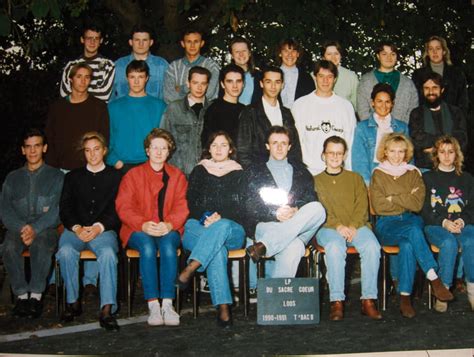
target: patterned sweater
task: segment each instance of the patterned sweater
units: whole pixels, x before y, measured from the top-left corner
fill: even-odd
[[[454,171],[450,172],[445,172],[437,170],[426,172],[423,176],[426,188],[426,195],[422,213],[426,225],[442,225],[443,219],[455,220],[459,218],[463,219],[466,224],[474,224],[474,178],[468,173],[464,172],[458,176]]]
[[[71,94],[71,89],[69,75],[71,68],[76,64],[84,62],[92,68],[92,75],[91,82],[88,89],[88,92],[97,98],[106,102],[108,101],[112,93],[115,71],[114,62],[98,54],[96,56],[89,58],[82,56],[75,60],[68,62],[63,71],[60,87],[60,96],[65,97]]]

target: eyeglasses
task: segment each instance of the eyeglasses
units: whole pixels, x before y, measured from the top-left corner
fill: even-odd
[[[325,152],[325,155],[332,157],[342,157],[344,154],[344,152]]]
[[[158,151],[165,152],[169,150],[169,148],[164,146],[160,146],[150,145],[149,149],[154,151]]]

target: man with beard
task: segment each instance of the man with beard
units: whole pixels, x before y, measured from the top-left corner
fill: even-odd
[[[415,163],[419,168],[428,170],[432,168],[432,162],[430,158],[434,143],[439,136],[447,134],[454,136],[459,142],[464,153],[467,147],[467,133],[465,116],[461,109],[442,100],[442,95],[444,91],[443,77],[436,72],[426,73],[422,80],[423,104],[413,110],[410,115],[409,124],[409,131],[415,147]]]

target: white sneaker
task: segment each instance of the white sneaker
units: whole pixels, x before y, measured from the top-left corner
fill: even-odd
[[[240,299],[240,295],[239,288],[234,288],[233,291],[233,298],[235,303],[238,303]]]
[[[448,307],[448,303],[446,302],[441,301],[438,299],[436,299],[434,305],[434,310],[441,313],[445,313],[446,312]]]
[[[257,302],[257,290],[255,287],[254,289],[250,288],[249,291],[249,303],[252,304],[256,304]]]
[[[151,326],[159,326],[164,325],[164,323],[162,313],[162,309],[161,309],[159,304],[154,304],[149,311],[150,311],[150,314],[147,320],[148,324]]]
[[[467,282],[467,292],[468,300],[471,306],[471,310],[473,310],[474,312],[474,283],[471,282]]]
[[[180,316],[174,309],[173,305],[164,305],[162,309],[162,318],[166,326],[178,326],[180,323]]]
[[[200,280],[200,291],[204,293],[210,293],[210,289],[208,284],[208,280],[206,276],[201,275]]]

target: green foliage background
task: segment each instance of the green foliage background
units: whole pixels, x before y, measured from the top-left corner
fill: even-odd
[[[0,107],[2,122],[0,149],[2,153],[0,165],[0,180],[11,170],[21,164],[18,139],[25,127],[44,124],[49,103],[59,95],[58,85],[62,68],[67,61],[78,56],[82,50],[79,41],[81,27],[85,20],[92,20],[102,26],[106,37],[100,52],[114,60],[130,51],[127,43],[129,30],[137,22],[146,22],[155,30],[157,42],[152,51],[170,61],[182,55],[178,43],[182,30],[191,27],[197,27],[206,33],[207,53],[223,65],[228,61],[227,44],[234,35],[241,35],[253,42],[253,54],[257,66],[276,61],[275,48],[280,39],[293,36],[302,43],[307,52],[302,63],[308,67],[319,57],[319,46],[327,39],[338,39],[346,49],[342,64],[359,73],[364,73],[375,64],[372,48],[382,39],[390,39],[398,45],[401,55],[399,69],[408,74],[421,65],[420,52],[427,37],[436,34],[446,38],[450,46],[453,62],[464,70],[468,78],[471,102],[474,103],[474,75],[473,22],[474,6],[467,0],[438,1],[428,0],[397,1],[385,0],[300,0],[296,1],[278,0],[103,0],[4,0],[0,12]]]

